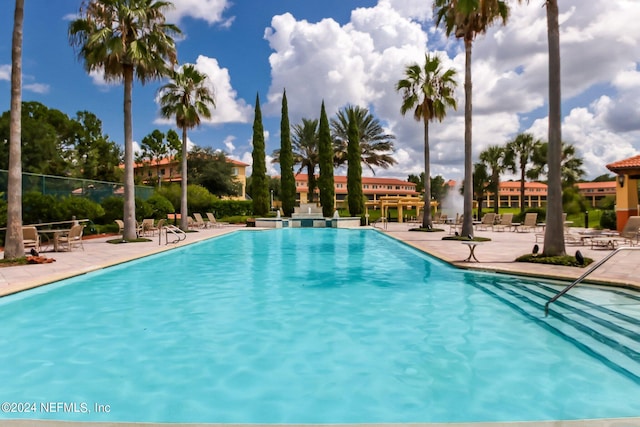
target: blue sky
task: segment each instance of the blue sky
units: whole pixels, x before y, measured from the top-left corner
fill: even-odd
[[[183,30],[184,38],[177,43],[180,63],[193,63],[208,76],[218,101],[211,120],[189,134],[190,143],[221,149],[234,158],[251,163],[251,133],[256,93],[260,96],[269,154],[279,146],[280,96],[286,86],[292,125],[304,118],[318,118],[322,99],[330,116],[349,103],[369,108],[397,138],[395,156],[399,164],[388,170],[377,170],[377,175],[403,178],[422,170],[422,126],[408,116],[403,118],[399,112],[400,96],[393,88],[407,64],[423,61],[425,51],[439,54],[446,66],[458,70],[458,111],[451,111],[444,122],[431,125],[432,173],[451,179],[461,179],[463,167],[464,55],[461,45],[434,28],[429,0],[328,0],[322,1],[282,0],[174,0],[175,8],[168,17]],[[603,165],[640,153],[640,3],[636,0],[561,0],[560,5],[563,102],[563,140],[575,145],[584,159],[588,179],[608,172]],[[547,134],[547,55],[545,10],[536,3],[519,6],[512,2],[512,14],[506,27],[496,25],[474,43],[473,59],[474,115],[473,139],[475,157],[488,145],[503,144],[520,132],[529,131],[544,140]],[[122,85],[105,83],[97,76],[88,76],[67,40],[68,23],[80,7],[80,0],[31,0],[26,2],[23,59],[23,100],[35,100],[73,116],[79,110],[93,111],[103,122],[104,130],[115,142],[123,143]],[[134,141],[139,141],[156,128],[167,131],[172,124],[159,119],[155,93],[162,82],[150,82],[145,87],[136,82],[133,95]],[[0,110],[8,111],[13,0],[0,5]],[[279,173],[275,164],[270,173]]]

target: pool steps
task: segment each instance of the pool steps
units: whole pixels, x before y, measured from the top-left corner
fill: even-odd
[[[505,303],[530,319],[572,343],[584,351],[602,360],[613,369],[622,373],[640,385],[640,294],[631,290],[607,290],[605,294],[596,288],[590,287],[575,288],[552,306],[548,317],[544,317],[544,306],[547,301],[561,290],[564,286],[532,282],[508,282],[498,279],[477,280],[471,279],[468,283]],[[595,300],[602,300],[605,295],[611,298],[603,304],[596,304]]]

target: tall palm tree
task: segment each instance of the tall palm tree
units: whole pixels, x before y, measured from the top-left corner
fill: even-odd
[[[525,177],[536,178],[535,172],[527,171],[527,167],[535,152],[540,149],[541,141],[534,139],[533,135],[529,133],[518,134],[511,142],[507,142],[505,154],[505,164],[511,172],[515,173],[520,170],[520,210],[523,214],[525,210]]]
[[[547,211],[543,254],[547,256],[557,256],[565,254],[565,244],[563,234],[564,225],[562,219],[562,202],[561,164],[562,150],[561,119],[561,87],[560,54],[559,25],[558,17],[559,13],[558,6],[558,0],[546,0],[546,7],[548,34],[549,70],[549,118],[548,139],[549,143],[548,160],[548,184]]]
[[[506,168],[505,161],[505,148],[497,145],[491,145],[481,152],[479,156],[480,161],[490,168],[491,171],[488,189],[493,195],[494,203],[494,212],[499,214],[499,196],[500,174],[504,172]]]
[[[21,143],[22,67],[22,51],[24,8],[24,0],[16,0],[15,5],[12,41],[11,95],[10,115],[9,162],[7,196],[8,200],[7,215],[7,229],[5,241],[4,254],[4,259],[16,259],[24,256],[22,225],[22,188]]]
[[[465,49],[465,132],[464,136],[465,144],[464,206],[463,210],[464,218],[462,232],[465,236],[472,234],[472,213],[473,197],[472,172],[472,89],[471,66],[472,43],[478,34],[483,34],[496,20],[501,19],[504,25],[508,17],[509,7],[505,0],[434,0],[434,8],[436,16],[436,26],[443,22],[447,36],[454,34],[456,38],[463,38]]]
[[[181,32],[175,25],[166,23],[164,12],[172,6],[171,2],[159,0],[84,0],[80,9],[80,17],[69,24],[69,40],[71,45],[79,49],[78,56],[83,60],[86,72],[102,72],[106,81],[122,81],[124,85],[124,200],[124,225],[123,238],[133,240],[136,236],[133,138],[132,123],[132,90],[134,77],[144,85],[147,81],[159,79],[168,74],[170,70],[166,63],[176,64],[176,48],[173,36]]]
[[[166,118],[175,117],[177,127],[182,130],[181,203],[181,216],[180,227],[184,230],[188,230],[187,187],[187,160],[188,156],[187,137],[188,130],[201,125],[201,118],[209,119],[211,115],[210,106],[215,108],[215,101],[212,93],[207,84],[207,76],[197,70],[193,64],[185,64],[179,69],[172,72],[171,81],[162,86],[158,91],[160,95],[161,115]]]
[[[300,165],[295,174],[301,173],[303,169],[307,169],[308,183],[308,202],[314,201],[314,192],[317,187],[315,173],[316,168],[319,162],[318,147],[318,129],[319,121],[316,119],[309,119],[303,118],[301,123],[292,126],[292,141],[293,165]],[[279,163],[280,150],[274,150],[272,163]]]
[[[365,165],[375,174],[374,166],[386,169],[398,162],[390,155],[394,149],[394,144],[395,136],[391,134],[385,133],[380,121],[371,114],[368,109],[357,106],[348,105],[337,113],[336,118],[331,119],[331,127],[335,153],[334,166],[338,167],[343,165],[347,162],[349,117],[353,115],[360,137],[361,161]]]
[[[424,66],[413,64],[406,67],[405,72],[405,78],[397,82],[395,90],[402,91],[403,101],[401,107],[401,112],[404,116],[409,110],[413,110],[413,116],[416,121],[422,121],[424,128],[424,147],[425,181],[423,227],[428,229],[432,225],[430,204],[431,196],[429,131],[429,122],[436,119],[441,122],[446,115],[447,108],[457,108],[454,91],[457,84],[455,80],[456,72],[453,68],[444,71],[439,57],[426,54]]]

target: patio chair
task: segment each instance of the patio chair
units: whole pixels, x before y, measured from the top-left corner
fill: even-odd
[[[464,215],[456,214],[456,218],[455,222],[451,223],[450,226],[449,230],[449,234],[454,234],[461,231],[464,217]]]
[[[512,226],[513,218],[514,214],[512,213],[505,213],[501,215],[500,222],[499,222],[493,226],[493,231],[500,231],[510,230]]]
[[[80,224],[72,226],[70,230],[65,234],[57,236],[57,247],[63,249],[70,251],[72,251],[73,247],[81,247],[84,252],[84,248],[82,240],[84,225]]]
[[[24,248],[34,248],[36,251],[40,252],[40,236],[35,226],[26,226],[22,227],[23,237],[23,244]]]
[[[493,229],[495,217],[497,215],[494,213],[487,213],[485,214],[484,214],[480,223],[476,224],[476,230],[487,230],[491,227]]]
[[[212,227],[221,227],[228,224],[227,222],[218,222],[213,213],[209,212],[207,212],[206,215],[209,221],[209,226]]]
[[[124,230],[124,222],[121,220],[117,219],[113,221],[119,226],[118,234],[123,234]]]
[[[158,230],[158,228],[154,223],[154,219],[152,218],[145,218],[147,219],[143,219],[141,233],[143,235],[147,235],[149,232],[153,237]]]
[[[534,213],[527,213],[525,214],[525,218],[523,224],[518,228],[522,231],[535,231],[537,226],[537,213],[533,212]]]

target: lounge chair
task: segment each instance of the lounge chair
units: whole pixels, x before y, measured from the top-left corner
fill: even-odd
[[[514,214],[512,213],[506,213],[501,215],[500,222],[499,222],[493,226],[493,231],[501,231],[510,230],[512,226],[513,218]]]
[[[25,248],[33,248],[39,252],[40,250],[40,236],[35,226],[28,226],[22,227],[23,237],[23,245]]]
[[[206,215],[208,219],[209,225],[209,227],[221,227],[228,224],[227,222],[218,222],[215,217],[213,213],[209,212],[207,212]]]
[[[537,226],[537,213],[533,212],[534,213],[527,213],[525,214],[525,218],[523,224],[519,226],[520,231],[526,232],[531,231],[535,231]]]
[[[208,226],[200,213],[193,213],[193,217],[197,228],[207,228]]]
[[[630,216],[628,219],[619,235],[599,237],[591,239],[592,247],[602,247],[612,249],[614,249],[620,245],[627,245],[632,246],[640,244],[640,216]]]
[[[80,224],[77,224],[72,226],[70,230],[65,234],[57,236],[57,247],[64,250],[66,245],[66,250],[72,251],[73,247],[81,247],[84,252],[84,248],[82,240],[84,225]]]
[[[493,228],[496,214],[494,213],[486,213],[485,216],[484,214],[480,223],[476,224],[476,230],[487,230],[490,228],[494,229]]]

